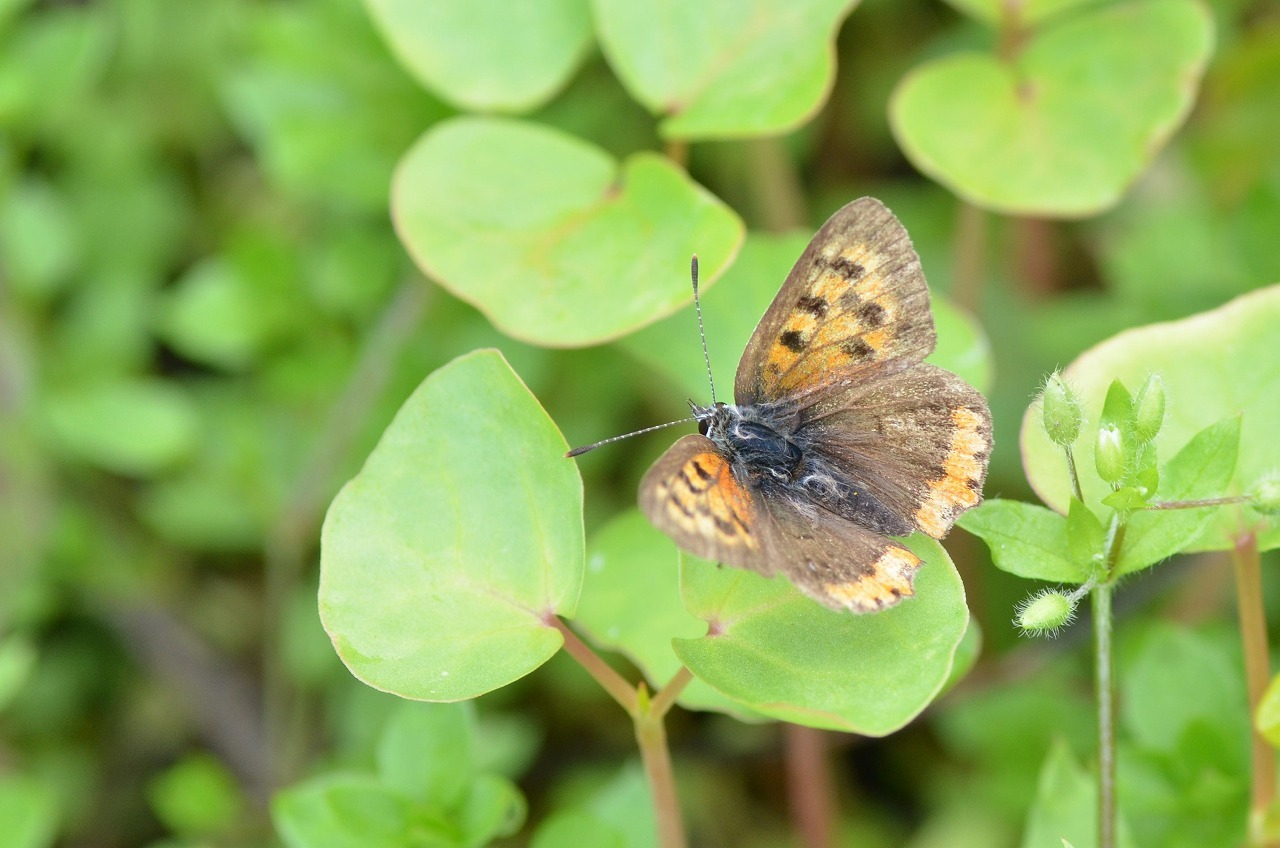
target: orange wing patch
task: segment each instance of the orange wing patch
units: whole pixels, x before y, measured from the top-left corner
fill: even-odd
[[[867,250],[865,245],[855,244],[839,252],[832,246],[823,251],[806,294],[798,299],[769,350],[764,371],[776,380],[776,391],[788,392],[811,386],[826,373],[860,362],[870,362],[893,354],[899,331],[906,329],[899,321],[903,306],[892,294],[892,282],[882,270],[882,258]]]
[[[736,480],[729,464],[721,455],[709,451],[694,455],[683,464],[677,473],[657,485],[657,498],[672,522],[685,531],[714,541],[718,544],[755,551],[759,549],[759,541],[751,525],[751,493]]]
[[[942,471],[944,476],[927,482],[927,494],[915,516],[916,522],[922,531],[934,538],[942,538],[960,514],[981,502],[980,484],[985,475],[987,455],[991,447],[989,424],[982,416],[965,406],[953,410],[951,418],[955,428]]]
[[[824,601],[830,606],[849,609],[856,612],[873,612],[895,605],[903,598],[914,595],[913,578],[922,561],[913,553],[903,546],[891,545],[868,568],[868,573],[848,582],[831,582],[822,584],[821,589]]]

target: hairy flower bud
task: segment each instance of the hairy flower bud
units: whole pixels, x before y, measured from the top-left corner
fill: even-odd
[[[1042,395],[1043,426],[1052,441],[1061,446],[1069,446],[1075,441],[1079,434],[1083,420],[1083,415],[1079,399],[1061,377],[1060,373],[1055,372],[1047,378]]]

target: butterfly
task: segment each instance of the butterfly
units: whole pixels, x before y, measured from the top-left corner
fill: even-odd
[[[832,609],[867,613],[885,609],[914,594],[913,581],[922,560],[897,538],[917,531],[942,539],[962,512],[981,503],[992,438],[989,408],[983,396],[959,377],[923,361],[937,342],[928,293],[918,256],[903,225],[880,201],[867,197],[846,204],[825,223],[797,261],[749,340],[736,372],[733,403],[689,404],[700,434],[681,437],[648,471],[640,484],[639,505],[650,521],[690,554],[768,576],[783,574],[802,592]]]

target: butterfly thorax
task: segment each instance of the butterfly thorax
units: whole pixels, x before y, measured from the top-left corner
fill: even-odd
[[[911,532],[912,524],[870,492],[863,482],[850,474],[850,468],[841,469],[807,439],[800,426],[800,411],[794,406],[780,403],[733,405],[718,402],[709,407],[690,404],[701,433],[713,442],[729,460],[734,475],[748,487],[788,501],[795,510],[812,521],[820,508],[883,534],[900,535]]]
[[[759,482],[761,477],[790,482],[804,463],[804,449],[793,440],[788,416],[773,408],[756,405],[739,406],[718,402],[709,407],[691,405],[701,433],[718,446],[729,458],[735,473],[744,481]]]

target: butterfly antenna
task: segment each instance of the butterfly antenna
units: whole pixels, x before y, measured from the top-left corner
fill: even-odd
[[[595,443],[575,448],[565,454],[566,458],[576,457],[601,446],[621,440],[690,421],[696,420],[692,415],[678,420],[651,426],[629,433],[612,437]]]
[[[711,392],[712,407],[716,402],[716,397],[709,357],[703,320],[701,311],[698,281],[699,271],[698,256],[694,254],[691,260],[691,275],[695,306],[704,356]]]

